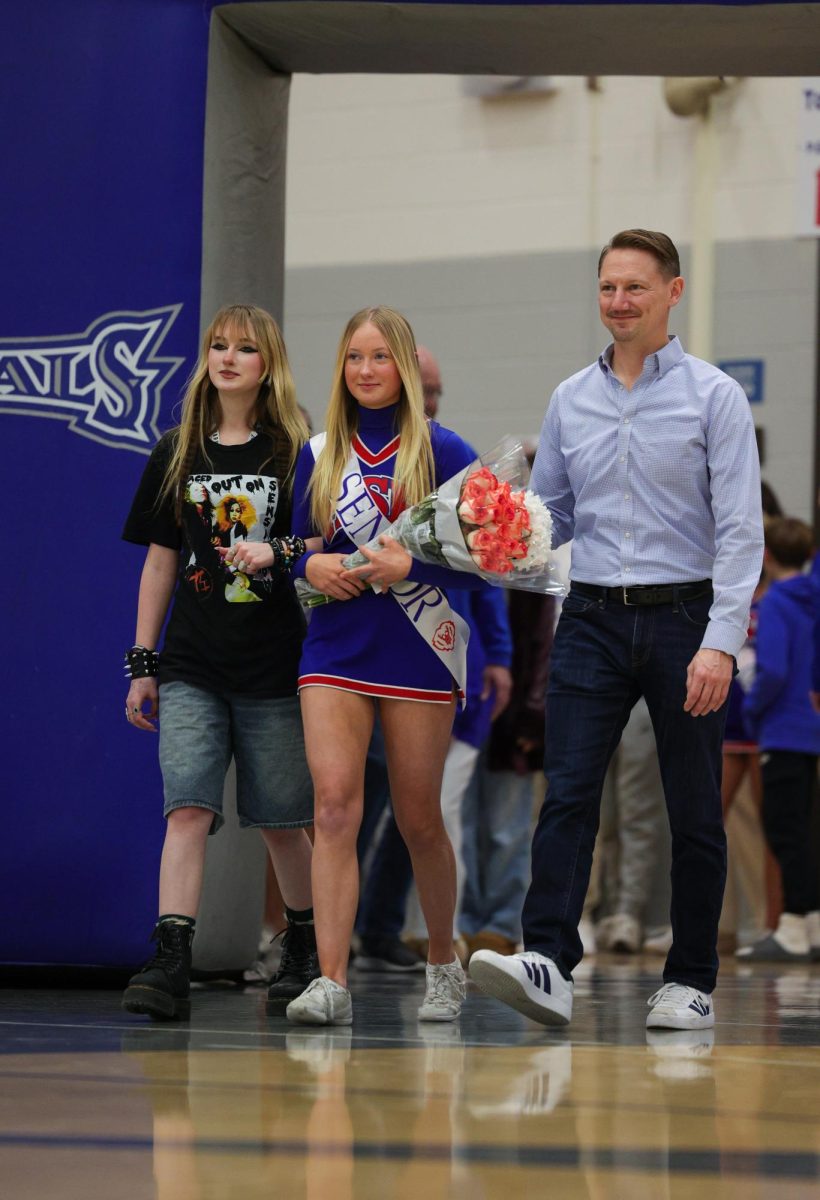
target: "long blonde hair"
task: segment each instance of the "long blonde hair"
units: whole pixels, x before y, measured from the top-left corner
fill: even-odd
[[[186,482],[198,453],[211,465],[207,440],[219,426],[221,414],[219,395],[209,376],[207,356],[215,335],[245,337],[256,345],[264,366],[251,423],[270,436],[274,449],[273,457],[283,462],[286,475],[284,483],[292,482],[292,473],[298,453],[308,437],[307,425],[297,404],[295,388],[282,335],[276,321],[266,310],[251,305],[229,305],[218,310],[204,334],[199,359],[189,379],[181,404],[181,416],[158,502],[173,496],[177,520],[180,520]]]
[[[345,365],[348,348],[353,335],[364,324],[372,324],[380,331],[395,362],[402,384],[398,406],[397,425],[400,440],[393,485],[405,506],[415,504],[431,491],[434,484],[434,466],[429,429],[424,416],[423,393],[413,332],[407,320],[398,312],[386,306],[376,306],[360,310],[349,321],[339,343],[326,419],[326,443],[316,462],[309,485],[312,521],[317,530],[326,530],[330,525],[341,484],[342,475],[350,455],[351,443],[358,426],[358,405],[345,383]]]

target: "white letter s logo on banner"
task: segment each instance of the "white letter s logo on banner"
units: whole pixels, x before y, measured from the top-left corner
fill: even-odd
[[[149,454],[160,435],[158,424],[163,388],[185,359],[159,356],[158,351],[183,305],[177,304],[142,312],[110,312],[92,323],[84,333],[57,337],[0,339],[0,413],[66,419],[73,431],[109,446]]]

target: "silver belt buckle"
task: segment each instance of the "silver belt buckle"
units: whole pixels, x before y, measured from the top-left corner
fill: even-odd
[[[629,589],[626,585],[622,587],[623,602],[625,606],[636,606],[629,601],[627,597],[627,593]]]

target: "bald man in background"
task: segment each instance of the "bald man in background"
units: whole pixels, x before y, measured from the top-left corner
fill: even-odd
[[[439,366],[435,357],[426,347],[419,345],[417,349],[417,357],[421,376],[424,400],[424,408],[425,416],[430,419],[436,418],[440,399],[443,391]]]

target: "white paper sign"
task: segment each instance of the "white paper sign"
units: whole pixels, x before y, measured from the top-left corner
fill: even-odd
[[[799,130],[797,188],[797,236],[820,236],[820,77],[801,79],[799,97]]]

